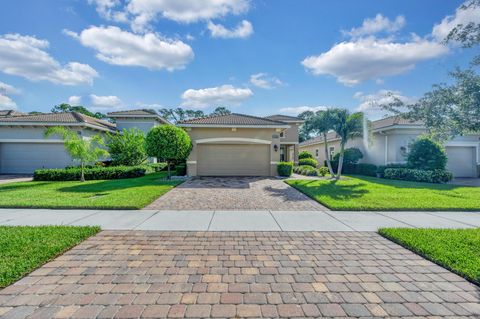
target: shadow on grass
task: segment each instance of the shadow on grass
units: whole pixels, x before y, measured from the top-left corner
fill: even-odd
[[[19,182],[9,183],[2,185],[0,185],[0,192],[7,191],[24,190],[22,189],[30,188],[41,187],[49,184],[53,182],[34,182],[30,181],[28,182]]]
[[[364,188],[368,185],[365,183],[357,183],[353,185],[344,185],[340,184],[338,180],[330,180],[325,183],[320,184],[316,186],[314,180],[296,185],[291,185],[302,191],[309,196],[313,198],[320,196],[327,196],[334,200],[347,200],[361,197],[369,193],[369,190]],[[314,185],[310,184],[314,183]]]

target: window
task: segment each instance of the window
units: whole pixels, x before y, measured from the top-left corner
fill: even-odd
[[[319,150],[317,149],[315,151],[317,159],[319,156]]]
[[[285,161],[285,151],[284,147],[281,147],[280,150],[280,161],[283,162]]]
[[[280,138],[283,138],[284,136],[284,132],[282,132],[284,131],[280,132]]]
[[[333,158],[335,154],[335,148],[336,147],[332,146],[330,147],[329,148],[329,152],[330,160],[333,160]]]

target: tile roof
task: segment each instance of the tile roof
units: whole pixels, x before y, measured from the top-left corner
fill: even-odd
[[[273,115],[267,116],[264,118],[276,121],[293,122],[304,122],[304,120],[300,118],[286,115],[276,114],[277,115]]]
[[[392,116],[382,119],[371,122],[373,130],[377,130],[397,125],[402,126],[415,126],[422,127],[424,122],[418,121],[414,121],[408,120],[396,115],[397,116]],[[315,144],[323,142],[323,136],[318,136],[313,138],[312,138],[301,143],[298,145],[302,146]],[[327,140],[331,140],[336,138],[337,134],[334,132],[329,132],[327,135]]]
[[[115,124],[85,115],[80,113],[74,112],[67,112],[63,113],[47,113],[31,115],[26,115],[11,117],[0,118],[0,123],[38,123],[39,125],[43,123],[58,123],[59,125],[64,124],[76,123],[80,124],[84,123],[97,126],[104,129],[113,130],[116,128]]]
[[[110,112],[106,114],[109,116],[118,116],[127,115],[142,116],[142,115],[146,116],[150,116],[154,115],[155,116],[159,116],[157,112],[155,110],[149,109],[138,109],[134,110],[130,110],[120,111]]]
[[[265,118],[242,114],[232,113],[227,115],[221,115],[205,117],[182,121],[178,123],[180,126],[187,125],[219,125],[217,126],[226,125],[237,125],[260,126],[273,126],[271,127],[280,126],[286,126],[286,123]]]
[[[21,116],[26,114],[13,110],[0,110],[0,117],[8,117]]]

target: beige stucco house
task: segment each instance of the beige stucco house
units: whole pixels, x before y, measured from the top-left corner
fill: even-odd
[[[297,118],[277,115],[264,118],[240,114],[230,114],[189,120],[178,123],[180,127],[184,128],[191,137],[193,148],[187,161],[187,173],[191,176],[273,176],[277,175],[277,162],[282,161],[298,161],[298,127],[303,121]]]
[[[346,147],[358,147],[362,152],[364,157],[360,162],[380,165],[386,165],[392,163],[405,163],[409,145],[420,135],[426,132],[425,128],[421,122],[412,122],[401,118],[397,116],[394,116],[372,122],[371,133],[367,138],[356,138],[349,141]],[[470,135],[459,136],[446,142],[444,146],[448,157],[447,169],[453,173],[455,177],[478,177],[480,172],[480,134],[468,134]],[[324,142],[322,137],[317,137],[300,143],[300,151],[309,151],[322,165],[325,159]],[[340,139],[335,133],[331,132],[327,136],[329,157],[332,157],[339,152],[340,146]]]

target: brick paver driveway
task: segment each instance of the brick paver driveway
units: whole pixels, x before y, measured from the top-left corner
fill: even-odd
[[[187,181],[164,195],[148,206],[144,209],[179,210],[296,210],[302,211],[323,210],[327,210],[322,205],[288,185],[281,180],[273,178],[249,177],[198,177]]]
[[[480,288],[374,233],[310,232],[211,232],[207,233],[169,232],[110,232],[104,231],[39,269],[22,280],[0,292],[0,318],[22,318],[28,316],[32,318],[105,318],[220,317],[369,317],[452,316],[473,317],[480,315]]]

